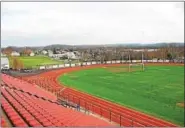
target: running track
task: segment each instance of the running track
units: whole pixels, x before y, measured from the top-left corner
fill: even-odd
[[[38,85],[43,88],[47,89],[47,90],[55,93],[56,92],[65,87],[61,93],[60,92],[59,96],[67,99],[75,103],[80,103],[80,106],[84,107],[90,111],[100,115],[106,118],[110,119],[115,122],[122,126],[135,126],[133,127],[154,126],[163,127],[168,126],[173,127],[177,127],[177,125],[171,123],[145,114],[128,108],[96,97],[83,92],[78,91],[71,88],[68,88],[58,82],[58,77],[63,74],[83,69],[94,68],[98,67],[111,66],[119,66],[124,64],[112,64],[110,65],[94,65],[83,67],[77,67],[67,68],[56,70],[45,72],[37,75],[31,76],[26,76],[21,79],[23,79],[31,83],[34,83]],[[147,65],[173,65],[171,64],[155,64],[152,63]],[[181,65],[183,66],[185,64],[175,64],[177,65]]]

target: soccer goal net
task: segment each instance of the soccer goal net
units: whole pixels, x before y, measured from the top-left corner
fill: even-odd
[[[129,72],[136,71],[144,71],[144,63],[131,63],[133,64],[129,64]]]

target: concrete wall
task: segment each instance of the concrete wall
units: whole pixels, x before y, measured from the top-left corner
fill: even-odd
[[[81,63],[76,63],[77,64],[70,64],[72,65],[68,64],[62,64],[56,65],[58,64],[52,65],[47,65],[45,66],[43,65],[38,68],[42,70],[43,69],[54,69],[61,68],[70,67],[81,66]],[[123,63],[127,63],[130,61],[126,60],[115,60],[117,61],[113,60],[112,62],[110,61],[105,62],[108,64],[112,64],[111,63],[113,64],[118,63],[116,64]],[[83,64],[82,62],[83,66],[95,64],[100,64],[100,61],[97,62],[95,61],[91,62],[83,62]],[[150,63],[154,62],[152,63],[160,62],[158,63],[163,63],[163,60],[143,60],[143,62],[152,62]],[[141,60],[132,60],[132,63],[141,63]],[[170,61],[168,60],[164,60],[164,63],[168,63]]]

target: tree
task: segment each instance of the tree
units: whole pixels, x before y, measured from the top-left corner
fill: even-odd
[[[10,56],[13,51],[12,47],[9,47],[5,48],[3,51],[2,49],[2,53],[7,54],[5,55]]]
[[[167,53],[167,58],[168,60],[172,60],[172,54],[171,53]]]
[[[59,58],[62,59],[64,60],[69,58],[68,57],[67,55],[66,55],[63,56]]]
[[[25,48],[21,53],[21,55],[29,56],[31,54],[32,50],[31,49]]]
[[[18,67],[18,61],[16,57],[15,56],[12,60],[12,67],[13,69],[17,69]]]
[[[73,48],[71,48],[70,47],[69,52],[73,52]]]
[[[53,54],[57,54],[57,52],[56,47],[55,49],[54,47]]]
[[[23,69],[24,67],[23,62],[19,59],[17,57],[13,57],[12,60],[12,68],[16,70]]]
[[[107,51],[105,54],[105,59],[104,57],[105,61],[111,61],[112,59],[112,55],[111,51]]]

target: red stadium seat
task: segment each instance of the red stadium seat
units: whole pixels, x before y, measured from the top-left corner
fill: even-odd
[[[49,94],[42,91],[39,93],[40,92],[37,88],[33,88],[33,85],[30,84],[29,86],[25,83],[15,79],[9,76],[4,75],[3,78],[7,80],[3,81],[7,84],[7,86],[3,88],[1,88],[2,95],[3,97],[2,101],[3,103],[2,108],[3,106],[5,112],[13,123],[14,126],[24,127],[25,126],[29,126],[33,127],[38,126],[69,126],[111,126],[111,124],[102,120],[96,118],[85,114],[80,112],[79,112],[69,109],[50,101],[42,99],[45,95],[49,100],[49,98],[53,100],[54,100],[53,96],[49,96]],[[34,90],[40,94],[36,96],[32,95],[30,93],[34,93]],[[11,88],[13,85],[15,89]],[[29,90],[30,94],[26,92]],[[16,82],[11,82],[11,80],[15,81]],[[86,122],[82,121],[86,120]],[[19,90],[24,90],[22,91]]]

